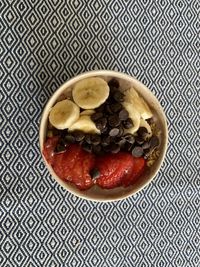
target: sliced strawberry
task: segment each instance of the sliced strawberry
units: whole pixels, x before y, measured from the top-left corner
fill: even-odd
[[[43,150],[43,154],[48,163],[51,164],[53,163],[54,151],[56,146],[58,142],[58,137],[56,136],[54,137],[48,138],[45,143],[44,146]]]
[[[72,171],[73,177],[72,176],[72,181],[79,189],[84,190],[89,188],[93,185],[93,181],[90,175],[90,171],[93,169],[95,161],[95,157],[94,155],[82,150],[81,154],[79,156],[76,161],[76,162]]]
[[[72,181],[71,173],[71,169],[72,171],[75,164],[74,158],[75,154],[72,148],[73,147],[69,147],[67,151],[63,153],[57,154],[54,155],[54,160],[52,164],[52,166],[55,172],[61,179],[65,180]],[[69,156],[71,153],[71,157]]]
[[[73,183],[81,190],[86,190],[92,186],[93,182],[89,173],[94,166],[95,159],[93,155],[83,150],[80,145],[76,144],[70,145],[64,153],[56,154],[53,153],[55,147],[54,145],[58,143],[53,140],[49,141],[49,138],[45,144],[43,153],[48,162],[53,168],[56,174],[62,179]],[[49,147],[49,142],[51,145],[51,150]]]
[[[130,177],[132,173],[133,165],[134,164],[132,155],[128,153],[122,152],[118,152],[120,153],[115,154],[103,156],[97,159],[95,166],[100,172],[100,177],[96,180],[96,184],[103,188],[107,189],[111,189],[116,187],[122,185],[122,180],[127,177]]]
[[[133,157],[133,165],[131,175],[127,176],[123,178],[122,184],[124,187],[134,184],[134,183],[143,172],[146,164],[144,163],[146,163],[145,159],[141,157],[139,158],[137,158]]]
[[[80,145],[76,144],[70,145],[64,153],[56,154],[54,152],[56,146],[58,141],[58,137],[52,137],[47,140],[44,146],[43,153],[45,157],[48,162],[53,168],[55,172],[61,179],[74,183],[80,190],[84,190],[88,189],[93,185],[93,181],[90,175],[90,171],[95,167],[100,171],[100,177],[96,179],[96,184],[103,188],[108,189],[114,188],[118,186],[123,186],[125,187],[133,184],[143,172],[145,167],[145,160],[142,158],[134,158],[131,154],[124,152],[120,152],[116,154],[110,154],[97,158],[96,163],[95,162],[95,156],[83,150]]]

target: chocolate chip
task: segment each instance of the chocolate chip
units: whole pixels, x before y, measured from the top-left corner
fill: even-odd
[[[105,104],[103,104],[97,108],[96,109],[96,113],[102,113],[103,112],[105,108]]]
[[[116,91],[113,96],[113,97],[115,100],[115,101],[119,102],[123,102],[124,98],[124,94],[119,91]]]
[[[112,111],[112,112],[116,113],[120,111],[122,109],[122,105],[119,103],[115,103],[110,106],[110,107]]]
[[[101,133],[106,134],[107,134],[108,128],[109,127],[105,127],[105,128],[101,130]]]
[[[147,136],[148,132],[146,128],[144,127],[140,127],[138,130],[138,135],[144,138],[145,137]]]
[[[108,122],[111,127],[116,127],[120,125],[120,121],[117,115],[112,115],[108,117]]]
[[[66,150],[65,146],[61,144],[57,144],[57,145],[54,152],[57,154],[65,152]]]
[[[92,135],[91,134],[90,139],[91,143],[96,146],[97,145],[99,145],[101,141],[101,139],[100,135],[96,134]]]
[[[144,150],[149,148],[150,147],[150,143],[147,141],[143,143],[142,146],[142,147]]]
[[[118,91],[118,89],[114,87],[111,87],[110,90],[109,96],[106,101],[106,103],[107,103],[111,104],[116,103],[116,102],[113,97],[114,93]]]
[[[135,140],[135,137],[131,134],[126,134],[124,137],[127,142],[133,144],[134,144]]]
[[[91,135],[90,134],[86,134],[85,138],[85,142],[86,140],[87,144],[91,144],[92,143],[91,139]]]
[[[144,143],[144,139],[142,137],[138,136],[135,138],[135,140],[138,145],[142,145]]]
[[[114,143],[110,145],[110,152],[114,154],[118,153],[120,150],[120,146],[116,144],[114,144]]]
[[[102,138],[101,142],[102,146],[106,146],[110,144],[111,139],[110,136],[106,136],[102,137]]]
[[[94,151],[92,152],[98,155],[100,155],[102,150],[101,145],[93,145],[92,150]]]
[[[92,146],[91,145],[87,143],[83,143],[82,146],[82,148],[86,151],[90,153],[92,152]]]
[[[116,101],[113,97],[116,92],[118,92],[118,88],[114,87],[110,87],[110,93],[109,100],[111,100],[112,104],[113,102],[117,102]],[[111,101],[109,101],[109,102],[110,102]]]
[[[123,147],[124,150],[130,152],[132,150],[133,144],[126,142]]]
[[[104,146],[103,149],[105,153],[109,153],[110,151],[110,145],[106,145],[108,146]]]
[[[58,144],[60,144],[62,146],[68,146],[70,143],[66,141],[62,136],[59,140]]]
[[[101,118],[103,117],[103,113],[101,112],[97,112],[91,115],[91,119],[94,121],[96,121]]]
[[[119,88],[119,82],[115,79],[114,78],[112,79],[108,82],[108,86],[111,87]]]
[[[105,118],[101,118],[99,119],[95,122],[96,124],[97,129],[99,129],[101,131],[105,128],[107,123],[107,119]]]
[[[133,127],[133,122],[131,118],[129,118],[123,121],[123,125],[125,129],[129,129]]]
[[[65,134],[64,141],[69,144],[75,143],[75,137],[73,135],[69,134],[67,134],[66,136]]]
[[[80,131],[77,131],[73,132],[73,135],[76,141],[79,142],[83,140],[85,136],[86,135],[82,132]]]
[[[58,141],[60,142],[56,145],[61,145],[59,146],[63,147],[61,146],[66,147],[71,143],[67,142],[64,138],[62,138]]]
[[[133,148],[132,151],[132,155],[135,157],[141,157],[143,155],[143,151],[142,147],[137,146]]]
[[[113,114],[113,112],[111,108],[111,104],[107,104],[109,105],[106,105],[105,111],[106,110],[108,114]]]
[[[68,133],[68,130],[66,129],[62,130],[59,130],[59,134],[61,137],[65,137]]]
[[[119,113],[119,119],[123,121],[128,119],[129,115],[128,111],[126,109],[122,109]]]
[[[91,178],[94,179],[98,178],[100,176],[100,172],[97,168],[93,168],[90,172]]]
[[[113,137],[118,135],[119,133],[119,129],[118,128],[114,128],[110,130],[109,135]]]
[[[119,138],[116,142],[120,147],[123,147],[125,145],[126,141],[127,140],[123,138]]]
[[[159,144],[159,140],[157,136],[152,136],[149,142],[150,143],[150,147],[153,148],[157,147]]]
[[[119,129],[118,137],[120,137],[124,134],[124,130],[122,126],[120,126]]]
[[[148,124],[153,124],[154,123],[154,119],[152,118],[148,118],[150,119],[147,119]]]

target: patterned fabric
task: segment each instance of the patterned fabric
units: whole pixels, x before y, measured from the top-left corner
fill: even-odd
[[[108,0],[85,1],[81,0],[0,0],[0,168],[0,266],[18,266],[22,267],[39,266],[77,266],[158,267],[200,267],[200,119],[199,41],[199,0],[182,0],[178,1],[160,0],[156,1]],[[122,71],[135,76],[147,85],[159,99],[167,115],[169,128],[169,144],[167,156],[161,170],[154,181],[137,195],[126,200],[114,203],[93,203],[75,197],[60,187],[49,174],[42,161],[38,143],[38,128],[42,110],[49,97],[63,82],[79,73],[94,69],[109,69]]]

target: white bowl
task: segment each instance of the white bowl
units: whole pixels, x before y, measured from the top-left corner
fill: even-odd
[[[79,197],[89,200],[102,202],[106,202],[120,200],[124,199],[135,194],[142,189],[151,182],[158,172],[161,166],[165,156],[167,147],[168,134],[167,127],[166,118],[162,108],[156,97],[153,94],[147,87],[135,78],[123,73],[112,71],[102,70],[97,71],[90,71],[79,75],[71,79],[65,83],[59,88],[55,92],[49,100],[44,109],[41,120],[39,134],[40,149],[46,166],[51,174],[60,185],[73,194]],[[70,94],[73,85],[80,80],[90,77],[94,77],[95,76],[101,77],[108,81],[112,78],[117,78],[120,84],[123,88],[127,88],[133,86],[146,101],[155,115],[156,121],[161,131],[160,155],[152,167],[148,168],[138,181],[133,185],[126,188],[120,187],[113,189],[105,190],[107,189],[102,189],[98,186],[94,186],[90,189],[85,191],[81,191],[72,184],[65,182],[56,175],[52,168],[47,162],[44,157],[42,153],[44,141],[45,141],[49,112],[51,108],[55,103],[58,98],[64,93],[66,94]]]

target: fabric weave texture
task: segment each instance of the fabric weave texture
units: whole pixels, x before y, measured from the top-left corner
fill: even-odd
[[[200,25],[198,16],[200,11],[198,0],[183,0],[179,1],[163,0],[120,1],[114,0],[74,1],[64,0],[0,0],[0,7],[0,266],[9,267],[18,266],[22,267],[41,266],[56,267],[60,266],[143,267],[200,267],[200,122],[199,35]],[[82,72],[96,69],[105,69],[122,71],[136,77],[149,87],[158,98],[166,113],[169,130],[169,143],[165,161],[159,173],[152,183],[139,193],[126,200],[113,203],[94,203],[80,199],[72,195],[59,186],[50,175],[45,167],[40,154],[38,140],[38,129],[42,111],[49,98],[56,89],[68,79]]]

